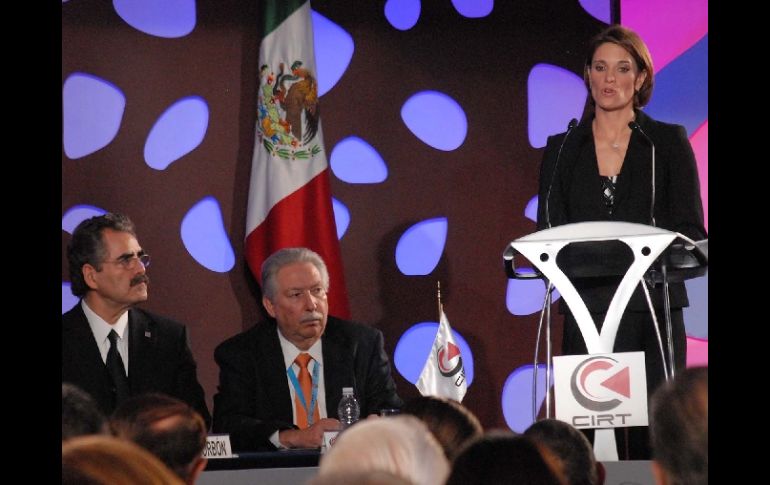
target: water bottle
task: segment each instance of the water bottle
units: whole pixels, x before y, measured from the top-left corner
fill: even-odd
[[[346,429],[358,420],[360,415],[360,407],[358,402],[354,395],[352,387],[345,387],[342,391],[342,397],[337,408],[339,420],[341,424],[341,430]]]

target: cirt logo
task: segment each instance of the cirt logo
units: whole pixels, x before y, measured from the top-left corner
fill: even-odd
[[[573,396],[580,405],[589,410],[599,412],[614,409],[623,402],[618,396],[625,400],[630,399],[630,376],[629,367],[621,365],[614,359],[607,357],[591,357],[580,363],[571,375],[570,386]]]
[[[462,359],[459,348],[451,342],[447,342],[445,346],[440,347],[437,351],[438,368],[442,376],[446,377],[450,377],[455,375],[463,368]],[[452,361],[456,362],[452,366]]]

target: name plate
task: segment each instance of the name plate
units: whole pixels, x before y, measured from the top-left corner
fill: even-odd
[[[324,431],[322,449],[321,448],[322,453],[327,450],[331,448],[334,444],[338,436],[339,432],[337,431]]]
[[[238,456],[232,453],[232,447],[231,447],[229,434],[216,434],[207,436],[206,443],[203,452],[203,458],[214,459],[234,458]]]

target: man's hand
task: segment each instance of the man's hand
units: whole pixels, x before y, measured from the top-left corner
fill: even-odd
[[[323,433],[326,431],[338,431],[340,428],[340,423],[337,419],[331,418],[323,418],[308,428],[300,430],[294,429],[279,431],[279,439],[282,445],[288,448],[317,448],[321,446],[323,441]]]

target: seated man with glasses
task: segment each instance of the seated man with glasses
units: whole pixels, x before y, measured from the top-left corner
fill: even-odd
[[[151,257],[139,246],[133,224],[129,218],[120,214],[108,213],[82,221],[76,228],[67,249],[72,293],[81,298],[80,302],[62,316],[62,381],[75,384],[90,394],[105,414],[110,415],[115,407],[130,396],[148,392],[164,393],[186,402],[202,415],[208,427],[211,419],[205,401],[204,392],[197,378],[196,365],[189,347],[186,326],[133,306],[147,300],[149,279],[146,272]]]

